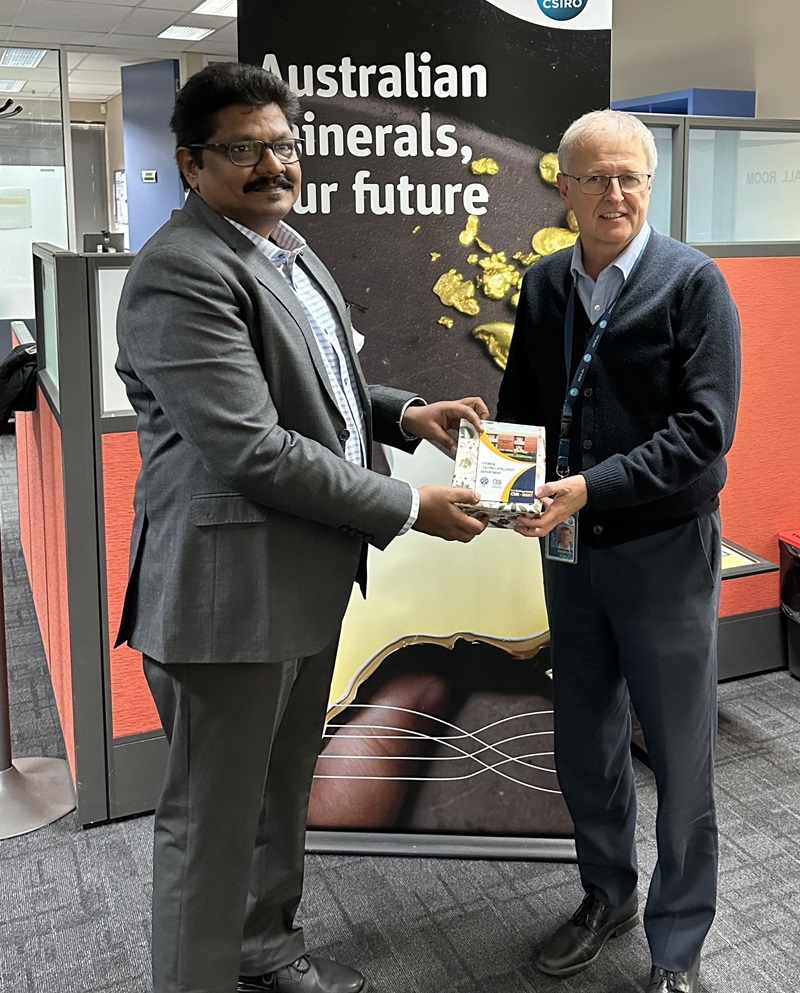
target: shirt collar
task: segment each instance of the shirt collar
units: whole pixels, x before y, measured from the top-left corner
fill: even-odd
[[[254,231],[226,216],[226,220],[256,245],[259,250],[274,264],[279,267],[288,263],[291,265],[307,246],[305,239],[294,229],[284,221],[280,221],[273,231],[269,240]]]
[[[613,267],[618,269],[622,274],[624,281],[628,278],[633,267],[648,241],[651,231],[650,224],[646,220],[640,231],[618,257],[603,270],[604,273]],[[574,244],[571,266],[571,271],[574,278],[578,276],[590,278],[584,267],[580,239]]]

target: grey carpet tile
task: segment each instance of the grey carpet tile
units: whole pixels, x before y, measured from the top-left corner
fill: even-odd
[[[309,855],[302,915],[309,945],[318,952],[361,967],[370,975],[372,993],[643,993],[650,962],[642,927],[611,941],[599,962],[584,974],[560,980],[538,974],[533,965],[535,951],[551,930],[574,910],[582,896],[575,866],[569,864]],[[800,683],[784,671],[721,685],[717,776],[721,841],[719,913],[705,946],[701,988],[706,993],[796,993],[800,966]],[[34,833],[0,842],[0,993],[151,993],[148,956],[152,818],[142,817],[81,830],[74,813]],[[14,436],[0,435],[0,524],[2,528],[14,755],[64,755],[64,749],[17,534]],[[657,797],[650,771],[635,762],[639,807],[638,838],[642,902],[655,859],[654,824]]]

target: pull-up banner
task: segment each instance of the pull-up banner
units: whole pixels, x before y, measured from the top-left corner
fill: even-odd
[[[609,105],[611,0],[305,0],[296,4],[239,0],[239,60],[263,66],[283,78],[300,97],[302,110],[296,130],[304,145],[302,196],[289,219],[331,270],[350,306],[354,326],[366,339],[360,356],[368,381],[413,390],[430,400],[480,394],[493,409],[509,346],[522,274],[541,257],[576,241],[575,219],[565,212],[555,185],[557,144],[568,123],[585,112]],[[537,543],[494,530],[464,548],[410,532],[370,559],[370,593],[366,604],[354,600],[345,622],[331,701],[329,761],[321,759],[312,802],[311,826],[524,836],[569,836],[572,830],[552,772],[552,717],[546,654],[521,662],[548,641]],[[394,473],[416,484],[449,481],[453,464],[428,445],[413,458],[387,456]],[[382,740],[383,764],[361,765],[356,788],[349,782],[347,722],[354,720]],[[405,755],[386,756],[386,738],[398,735],[414,742]],[[462,639],[455,654],[444,650]]]

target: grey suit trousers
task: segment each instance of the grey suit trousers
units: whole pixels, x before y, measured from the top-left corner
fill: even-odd
[[[305,950],[302,930],[293,924],[302,891],[306,821],[310,787],[321,739],[337,642],[313,657],[281,663],[257,664],[161,664],[144,656],[145,673],[170,744],[166,779],[154,818],[153,993],[234,993],[238,975],[260,975],[297,959]]]
[[[555,757],[560,784],[574,822],[581,881],[585,890],[607,905],[618,906],[629,898],[637,887],[637,862],[635,846],[636,801],[630,752],[631,702],[642,726],[659,796],[656,829],[658,859],[649,890],[644,921],[653,964],[675,972],[688,969],[699,953],[715,913],[718,845],[713,788],[713,758],[716,728],[716,648],[720,574],[720,526],[717,512],[657,534],[607,548],[593,548],[581,541],[576,566],[544,560],[545,586],[551,627],[555,712]]]

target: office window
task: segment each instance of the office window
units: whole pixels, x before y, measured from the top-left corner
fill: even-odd
[[[689,164],[687,212],[687,242],[699,244],[724,244],[790,241],[800,240],[800,131],[712,129],[692,128],[689,133]]]
[[[659,233],[667,235],[678,235],[671,230],[673,191],[673,129],[669,127],[648,126],[654,136],[658,154],[658,164],[653,186],[648,214],[649,223]]]
[[[58,52],[48,50],[36,66],[0,66],[0,106],[11,100],[6,113],[20,107],[20,111],[12,117],[5,117],[0,124],[0,256],[3,260],[3,279],[0,291],[0,321],[18,319],[29,320],[34,316],[33,277],[31,246],[34,241],[50,242],[66,249],[68,245],[66,179]],[[13,53],[15,49],[6,47],[4,51]]]

